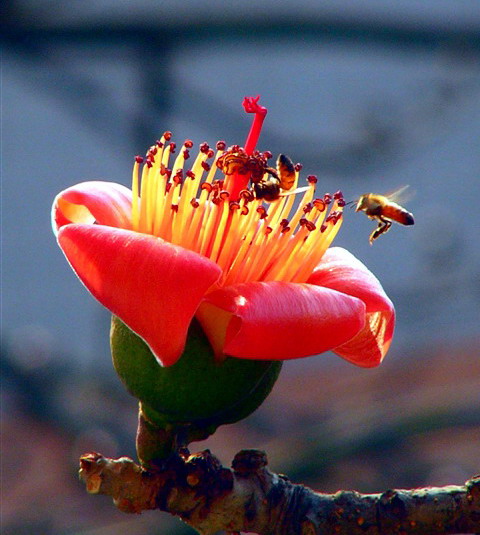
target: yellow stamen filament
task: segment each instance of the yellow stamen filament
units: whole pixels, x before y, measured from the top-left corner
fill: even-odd
[[[300,192],[290,195],[282,195],[278,200],[267,203],[248,194],[233,202],[225,191],[225,176],[218,170],[215,161],[225,151],[218,149],[212,162],[213,151],[205,145],[192,162],[189,170],[186,166],[190,141],[181,146],[170,171],[168,166],[172,153],[170,135],[162,137],[158,145],[150,148],[141,172],[139,157],[135,160],[132,176],[132,228],[136,231],[153,235],[208,257],[223,269],[222,285],[253,281],[272,281],[305,282],[319,262],[339,230],[342,221],[341,212],[344,203],[341,194],[336,194],[334,203],[320,199],[313,202],[315,187],[313,179],[294,210],[294,203],[299,200]],[[298,171],[296,171],[295,189],[298,181]]]
[[[139,226],[139,181],[138,177],[139,173],[139,161],[135,158],[132,175],[132,226],[133,230],[138,230]]]

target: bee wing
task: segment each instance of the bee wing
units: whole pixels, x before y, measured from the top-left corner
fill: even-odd
[[[296,177],[295,168],[293,163],[287,155],[281,154],[277,158],[277,169],[278,175],[281,181],[281,185],[282,189],[286,190],[290,190],[295,184]]]
[[[388,198],[388,199],[392,201],[402,205],[406,203],[414,197],[415,193],[410,187],[409,185],[405,185],[394,190],[384,195]]]
[[[302,193],[308,190],[309,188],[309,186],[304,186],[288,191],[282,191],[282,193],[280,195],[281,197],[298,194],[298,193]]]

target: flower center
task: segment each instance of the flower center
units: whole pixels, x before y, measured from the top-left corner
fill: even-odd
[[[265,165],[271,153],[259,153],[255,148],[267,109],[258,105],[258,98],[244,100],[245,111],[256,113],[244,148],[234,146],[227,150],[225,142],[219,140],[215,151],[203,142],[191,166],[186,165],[193,143],[186,140],[175,158],[176,145],[171,140],[172,134],[168,131],[149,149],[145,158],[136,157],[133,170],[132,187],[132,227],[136,231],[153,235],[201,254],[216,262],[223,270],[222,284],[227,285],[242,282],[279,280],[291,282],[302,282],[306,281],[335,237],[341,225],[344,200],[341,192],[314,199],[316,176],[307,176],[308,187],[295,190],[301,168],[299,164],[292,168],[287,192],[283,190],[274,170]],[[281,193],[267,197],[258,195],[258,183],[270,191],[272,183]],[[301,191],[303,196],[296,209],[293,203]]]

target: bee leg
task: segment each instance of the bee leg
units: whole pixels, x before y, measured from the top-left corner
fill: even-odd
[[[379,221],[377,228],[372,232],[369,238],[369,243],[372,245],[375,240],[380,236],[385,233],[389,230],[392,224],[392,222],[383,218],[380,216],[378,217]]]

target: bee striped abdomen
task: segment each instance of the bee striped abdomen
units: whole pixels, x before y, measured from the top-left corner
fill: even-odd
[[[399,205],[391,201],[383,207],[382,214],[385,217],[403,225],[414,225],[414,218],[412,214],[403,208]]]

